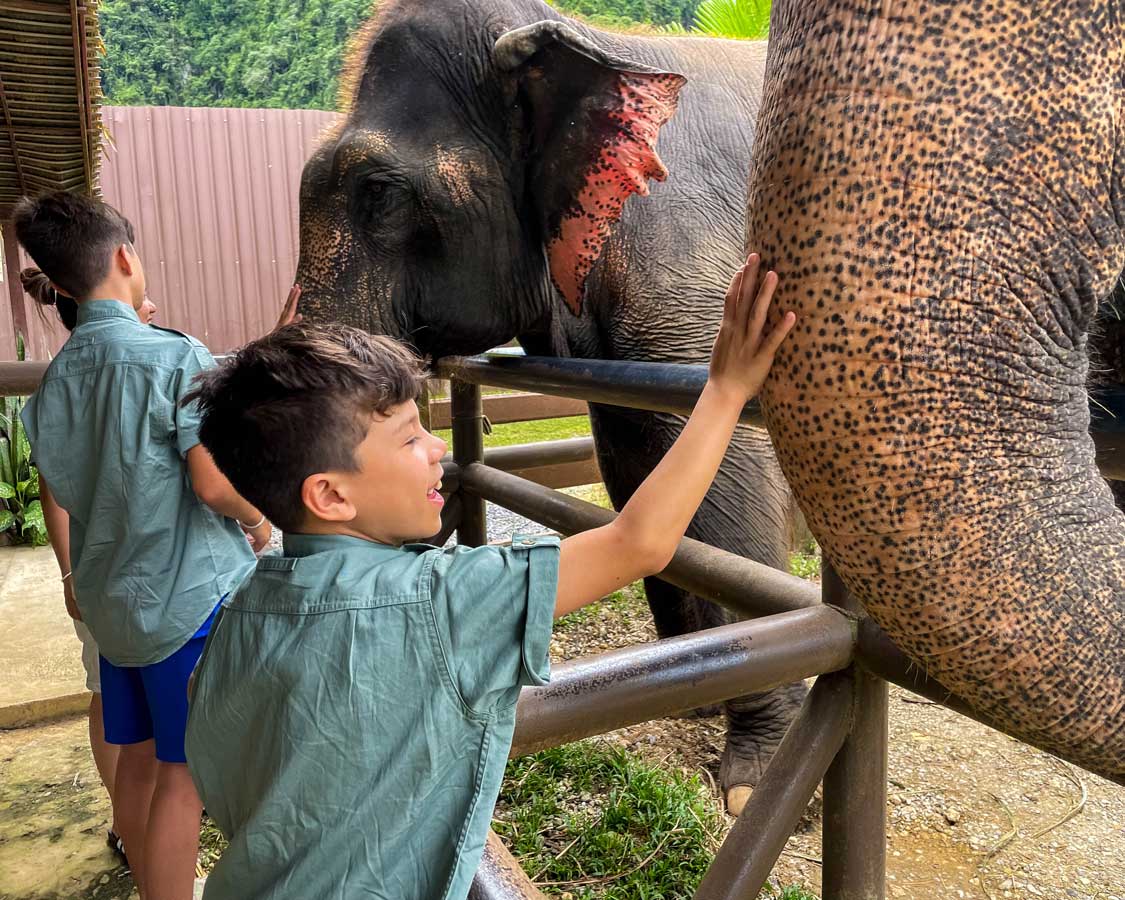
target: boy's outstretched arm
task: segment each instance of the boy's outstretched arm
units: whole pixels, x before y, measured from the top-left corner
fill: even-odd
[[[268,544],[273,528],[259,510],[241,496],[217,467],[210,454],[202,444],[198,444],[187,451],[187,464],[192,487],[199,500],[218,514],[234,519],[241,525],[248,536],[255,554],[261,552]]]
[[[559,617],[645,576],[657,573],[667,566],[714,478],[746,402],[758,393],[772,364],[775,352],[795,323],[794,313],[787,313],[769,335],[762,333],[778,279],[772,270],[759,278],[760,259],[755,253],[735,275],[726,294],[722,324],[713,349],[708,382],[679,438],[612,523],[562,540],[555,614]]]

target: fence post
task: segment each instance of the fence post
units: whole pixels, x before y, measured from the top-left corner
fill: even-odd
[[[854,665],[848,671],[853,680],[853,719],[850,733],[825,776],[823,784],[824,799],[822,849],[823,864],[822,891],[823,900],[885,900],[888,691],[885,681]],[[825,563],[822,572],[823,601],[853,613],[862,613],[862,608],[849,593],[833,569]]]
[[[454,462],[463,468],[483,461],[483,414],[480,386],[453,379],[451,383],[451,419]],[[481,498],[468,495],[461,487],[461,515],[457,530],[458,543],[470,546],[481,546],[487,542],[486,502]]]

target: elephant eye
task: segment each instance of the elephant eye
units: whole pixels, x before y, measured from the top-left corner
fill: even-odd
[[[385,236],[401,231],[409,225],[411,213],[411,195],[406,186],[383,176],[369,176],[361,180],[357,186],[355,200],[357,218],[365,231]]]

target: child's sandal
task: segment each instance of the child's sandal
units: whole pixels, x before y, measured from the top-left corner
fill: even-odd
[[[111,829],[107,831],[106,844],[114,853],[119,859],[122,864],[128,865],[124,843],[120,837]]]

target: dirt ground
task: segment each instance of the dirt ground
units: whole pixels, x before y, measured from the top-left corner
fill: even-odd
[[[1125,790],[898,689],[892,689],[887,896],[912,900],[1043,898],[1050,900],[1125,900]],[[88,753],[84,720],[73,720],[0,734],[0,900],[124,900],[131,895],[128,875],[113,859],[103,840],[109,811]],[[723,732],[721,718],[658,720],[607,736],[651,757],[716,779]],[[552,654],[560,660],[652,638],[650,622],[637,603],[600,612],[556,635]],[[798,884],[819,892],[820,819],[814,806],[791,839],[771,879],[777,884]]]

